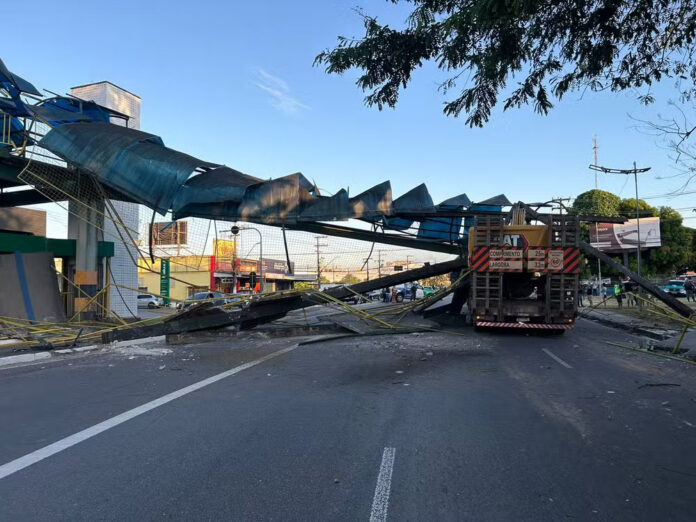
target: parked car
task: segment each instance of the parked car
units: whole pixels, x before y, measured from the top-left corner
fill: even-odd
[[[211,302],[216,306],[220,306],[232,301],[225,294],[218,292],[198,292],[188,297],[182,304],[181,302],[177,304],[177,309],[185,309],[189,307],[197,301],[212,300]]]
[[[137,304],[138,308],[147,308],[152,309],[157,308],[163,304],[163,300],[151,294],[141,294],[137,296]]]
[[[401,302],[405,300],[411,300],[411,294],[412,284],[403,285],[397,286],[397,302]],[[425,293],[423,287],[416,285],[416,299],[420,299],[424,297]]]
[[[436,292],[437,291],[434,287],[430,286],[424,286],[426,287],[422,287],[423,291],[423,296],[426,297]]]
[[[362,298],[357,295],[353,295],[345,300],[347,301],[345,302],[353,304],[359,304],[373,299],[366,294],[367,293],[362,293]]]
[[[660,288],[664,291],[674,296],[679,297],[686,297],[685,281],[683,280],[674,279],[667,282],[668,283]]]
[[[369,299],[373,301],[377,301],[381,300],[381,290],[374,290],[366,293],[365,296]]]

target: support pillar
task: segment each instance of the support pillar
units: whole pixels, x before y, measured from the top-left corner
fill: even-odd
[[[76,253],[73,282],[77,288],[73,288],[74,294],[74,312],[80,312],[79,320],[91,320],[97,318],[97,305],[93,302],[88,305],[89,302],[103,286],[103,281],[98,281],[98,244],[100,232],[98,225],[102,222],[103,201],[95,198],[84,198],[79,202],[69,201],[68,238],[76,240]]]

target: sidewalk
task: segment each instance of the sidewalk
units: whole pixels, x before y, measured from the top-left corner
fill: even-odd
[[[624,300],[624,305],[621,309],[613,298],[604,305],[593,307],[579,307],[578,312],[579,316],[602,323],[608,326],[621,329],[658,341],[652,344],[653,348],[670,351],[674,348],[682,333],[684,325],[676,321],[645,311],[641,312],[635,307],[628,307]],[[689,351],[696,355],[696,328],[690,328],[685,335],[680,344],[680,351]],[[692,307],[696,310],[696,303],[687,303]]]
[[[669,327],[663,323],[653,320],[649,315],[648,317],[635,315],[618,312],[615,307],[602,307],[593,308],[588,307],[578,308],[578,316],[596,321],[609,326],[622,329],[643,335],[652,339],[659,340],[667,339],[679,333],[675,327]]]

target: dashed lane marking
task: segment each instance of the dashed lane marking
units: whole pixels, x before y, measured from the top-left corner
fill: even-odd
[[[561,365],[565,367],[565,368],[572,369],[572,366],[553,353],[549,350],[545,348],[542,348],[542,351]]]
[[[387,519],[392,476],[395,456],[395,448],[391,447],[385,447],[383,453],[380,469],[375,490],[370,518],[370,522],[385,522]]]

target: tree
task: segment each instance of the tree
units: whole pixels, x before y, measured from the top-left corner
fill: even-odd
[[[618,217],[621,204],[621,199],[613,193],[595,189],[580,194],[576,197],[570,210],[570,213],[577,215],[595,216]]]
[[[451,282],[449,274],[440,274],[442,275],[432,276],[423,280],[422,281],[423,286],[430,286],[435,287],[448,286]]]
[[[619,211],[620,215],[631,219],[635,219],[636,213],[636,202],[635,198],[622,199],[619,205]],[[640,217],[654,217],[658,216],[660,212],[658,208],[653,207],[643,200],[639,199],[638,202],[638,211]]]
[[[647,265],[649,273],[660,275],[671,275],[681,268],[687,265],[692,255],[693,230],[687,228],[682,225],[683,220],[681,215],[672,208],[665,206],[659,209],[661,242],[663,246],[650,251]]]
[[[358,283],[360,281],[358,277],[351,273],[347,273],[340,281],[342,283],[346,284],[350,284],[350,285]]]
[[[586,89],[619,91],[639,89],[638,99],[646,104],[653,101],[649,88],[651,84],[664,78],[673,78],[684,97],[693,94],[696,77],[696,63],[693,56],[696,31],[696,10],[690,1],[668,0],[555,0],[387,0],[394,4],[407,1],[414,5],[404,27],[396,29],[378,22],[377,18],[361,13],[366,34],[359,40],[340,36],[336,47],[320,53],[314,62],[325,66],[328,73],[342,73],[353,68],[362,70],[356,84],[368,93],[364,101],[379,108],[396,106],[401,89],[407,86],[414,71],[430,59],[450,75],[439,86],[446,94],[462,82],[464,88],[444,106],[444,114],[457,116],[465,112],[469,126],[482,126],[490,117],[491,109],[499,103],[499,96],[504,93],[504,110],[531,104],[537,112],[545,114],[553,107],[552,98],[560,98],[568,92]],[[510,89],[508,84],[512,79],[517,83]]]
[[[684,266],[695,262],[696,238],[693,230],[683,226],[681,214],[669,207],[654,208],[643,200],[639,200],[639,208],[640,218],[660,216],[661,247],[647,250],[644,254],[642,270],[645,275],[661,276],[671,275]],[[631,219],[635,218],[635,199],[629,198],[621,200],[617,195],[599,190],[591,190],[581,194],[576,197],[570,210],[571,214],[615,217],[624,216]],[[595,263],[588,263],[583,269],[583,278],[590,273],[595,273]],[[589,242],[589,227],[583,223],[581,230],[582,239]],[[620,275],[608,266],[601,270],[605,276]],[[630,261],[630,269],[637,270],[637,261],[634,256]],[[614,255],[616,261],[621,263],[621,257]],[[633,256],[636,251],[630,251],[628,255]]]

